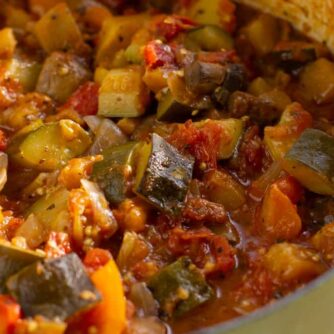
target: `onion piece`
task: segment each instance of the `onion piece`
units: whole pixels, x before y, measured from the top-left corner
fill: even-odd
[[[115,233],[118,227],[118,225],[114,216],[103,193],[95,183],[85,179],[81,179],[81,184],[83,188],[89,196],[93,212],[93,217],[94,221],[101,229],[106,237],[109,237]]]
[[[127,332],[127,334],[167,334],[167,328],[165,324],[156,317],[148,317],[146,318],[135,318],[131,320],[130,321],[129,326]]]
[[[127,138],[120,129],[114,122],[109,119],[104,118],[102,119],[96,116],[88,116],[84,118],[90,128],[95,135],[94,141],[92,145],[87,153],[91,155],[95,155],[99,154],[106,148],[115,145],[119,145],[127,142]]]
[[[268,168],[266,172],[263,174],[256,180],[252,183],[250,190],[250,195],[256,200],[261,200],[267,188],[276,180],[277,180],[280,175],[282,171],[282,167],[280,162],[278,161],[274,161],[272,165]]]
[[[98,116],[90,115],[92,116],[87,116],[83,117],[83,119],[87,124],[90,129],[93,133],[95,136],[96,134],[98,129],[102,122],[104,118]]]
[[[6,153],[2,152],[0,152],[0,191],[2,191],[7,181],[7,175],[8,161],[8,157]]]
[[[158,304],[156,300],[154,298],[151,292],[145,283],[141,282],[142,283],[137,283],[132,285],[130,293],[130,298],[136,307],[137,315],[140,317],[157,316],[158,314]]]

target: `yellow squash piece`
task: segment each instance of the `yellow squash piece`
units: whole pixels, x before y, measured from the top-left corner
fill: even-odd
[[[103,81],[99,91],[99,107],[98,114],[105,117],[136,117],[141,115],[145,112],[145,108],[148,102],[149,94],[147,87],[143,84],[142,79],[143,74],[140,66],[135,66],[131,67],[119,69],[114,69],[110,71]]]
[[[99,42],[97,50],[96,58],[96,62],[98,65],[110,68],[110,65],[116,53],[120,50],[126,48],[130,44],[132,36],[143,26],[148,18],[147,14],[141,14],[139,15],[133,15],[114,17],[105,20],[102,27],[99,38]]]
[[[35,25],[35,34],[43,49],[48,53],[55,51],[81,50],[84,46],[84,41],[78,26],[68,6],[64,3],[60,3],[48,11]]]
[[[0,31],[0,58],[9,58],[13,56],[16,46],[17,42],[14,35],[13,30],[10,28],[5,28],[1,30]]]

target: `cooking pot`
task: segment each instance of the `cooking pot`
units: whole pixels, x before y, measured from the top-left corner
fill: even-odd
[[[190,334],[334,334],[334,271],[329,271],[304,287],[299,289],[294,293],[248,315],[244,316],[223,324],[193,332]]]

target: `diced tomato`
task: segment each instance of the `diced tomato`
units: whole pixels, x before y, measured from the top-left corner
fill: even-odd
[[[0,82],[0,110],[3,110],[7,108],[12,105],[16,101],[19,96],[22,89],[21,85],[15,81],[13,80],[4,80]]]
[[[144,56],[146,64],[150,69],[153,69],[167,65],[173,65],[175,62],[175,57],[173,52],[170,46],[166,44],[160,43],[162,42],[155,40],[157,41],[152,41],[147,44],[144,49]]]
[[[191,198],[187,200],[187,201],[184,209],[182,213],[182,217],[192,222],[205,223],[224,223],[227,217],[226,212],[223,206],[209,201],[201,198]]]
[[[187,30],[197,26],[197,24],[189,18],[176,15],[172,15],[172,16],[163,17],[163,19],[157,22],[156,27],[156,29],[157,35],[163,37],[168,41],[172,40],[174,38],[180,33]]]
[[[285,176],[276,181],[276,183],[278,187],[284,194],[288,196],[292,203],[296,204],[301,198],[303,194],[303,188],[296,179],[291,176]]]
[[[98,96],[99,84],[92,82],[87,82],[80,86],[72,95],[61,109],[73,108],[76,111],[83,116],[92,115],[96,115],[98,111]]]
[[[21,315],[21,311],[20,306],[12,297],[5,295],[0,295],[0,333],[3,334],[10,334],[14,333],[16,323],[20,319]]]
[[[46,243],[45,250],[47,258],[48,257],[57,257],[62,256],[71,252],[72,251],[69,239],[69,237],[67,233],[57,232],[51,232],[48,239]]]
[[[225,51],[209,52],[199,52],[198,55],[198,60],[201,61],[209,63],[213,63],[224,64],[227,62],[237,62],[238,58],[237,54],[235,50],[223,50]]]
[[[232,297],[240,306],[245,312],[250,312],[268,303],[273,297],[275,291],[275,287],[271,276],[268,270],[265,269],[263,265],[251,266],[251,267],[242,278],[242,282],[235,290],[231,292]]]
[[[200,128],[197,128],[190,119],[184,124],[179,126],[175,132],[168,138],[169,142],[183,152],[189,153],[195,157],[197,170],[201,170],[203,163],[206,168],[217,168],[217,157],[221,136],[223,135],[221,127],[213,122],[208,121],[207,123]]]
[[[84,259],[84,263],[86,267],[90,270],[95,271],[107,264],[110,259],[112,259],[112,257],[111,253],[107,250],[102,249],[98,248],[93,248],[88,251]]]
[[[230,245],[225,237],[220,235],[216,235],[206,228],[195,229],[187,231],[179,227],[175,227],[170,233],[168,240],[168,248],[174,255],[179,256],[188,255],[196,265],[203,269],[206,274],[209,275],[229,272],[235,267],[235,252],[234,248]]]

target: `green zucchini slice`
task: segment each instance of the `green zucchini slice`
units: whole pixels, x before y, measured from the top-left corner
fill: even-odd
[[[175,262],[165,267],[148,281],[148,286],[151,290],[156,300],[159,302],[161,310],[169,316],[181,316],[186,313],[209,300],[214,296],[214,292],[201,273],[188,257],[181,257]]]
[[[306,129],[287,153],[283,161],[283,165],[284,169],[297,179],[306,188],[316,193],[326,195],[334,195],[334,138],[322,131],[315,129]]]
[[[101,300],[101,296],[86,273],[83,265],[80,259],[75,253],[73,253],[53,259],[37,262],[27,267],[8,279],[7,284],[8,291],[20,304],[26,317],[31,317],[39,315],[51,320],[56,319],[64,320],[79,312],[87,309],[93,306]]]
[[[176,121],[183,121],[187,119],[191,118],[192,112],[196,109],[178,101],[169,90],[164,94],[163,94],[158,106],[157,113],[157,119],[161,121],[167,121],[165,122]]]
[[[189,31],[186,37],[185,43],[186,47],[192,50],[197,51],[201,50],[206,51],[219,51],[223,49],[228,50],[233,49],[234,45],[232,37],[224,30],[218,26],[214,25],[206,25]]]
[[[43,258],[43,255],[36,252],[17,247],[3,241],[0,241],[0,293],[6,293],[6,288],[5,284],[7,279],[11,276],[19,271],[25,267]]]
[[[138,147],[138,143],[134,142],[130,142],[122,145],[110,147],[103,151],[102,154],[104,158],[103,160],[94,164],[92,178],[100,187],[103,191],[108,201],[112,204],[117,204],[123,201],[126,197],[127,192],[129,189],[129,180],[133,165],[136,148]]]
[[[136,179],[135,192],[147,201],[164,211],[171,213],[177,213],[182,206],[185,199],[189,184],[191,180],[193,171],[194,159],[183,155],[174,147],[168,143],[161,137],[153,133],[151,142],[143,145],[138,154],[138,163]]]

